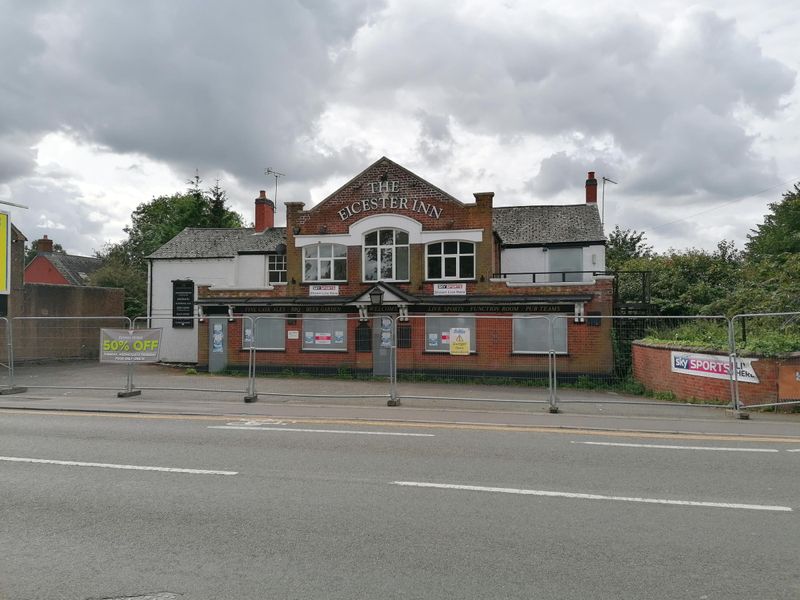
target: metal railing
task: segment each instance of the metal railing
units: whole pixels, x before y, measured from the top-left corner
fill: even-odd
[[[97,365],[101,327],[139,328],[148,324],[158,327],[161,317],[130,319],[126,317],[20,317],[0,321],[0,393],[11,393],[28,388],[114,390],[121,396],[153,390],[242,394],[246,402],[268,397],[356,400],[382,399],[395,406],[403,400],[541,404],[554,413],[572,405],[589,403],[727,408],[744,417],[753,409],[792,408],[800,404],[800,312],[740,314],[730,319],[721,316],[484,315],[468,314],[338,316],[264,315],[194,318],[190,332],[172,331],[161,339],[167,358],[179,346],[204,351],[193,366]],[[451,328],[466,331],[469,350],[460,355],[451,352]],[[707,339],[705,346],[687,345],[686,338]],[[225,338],[225,347],[215,347],[216,328]]]

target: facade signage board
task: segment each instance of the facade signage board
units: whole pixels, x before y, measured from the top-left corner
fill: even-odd
[[[339,296],[339,285],[310,285],[309,288],[309,296],[313,296],[317,297],[322,296]]]
[[[162,328],[132,330],[122,329],[108,329],[102,328],[100,335],[100,363],[149,363],[158,361]]]
[[[10,293],[11,281],[10,276],[11,264],[10,260],[11,252],[11,241],[10,218],[8,213],[0,211],[0,254],[0,283],[0,294],[7,295]]]
[[[434,313],[460,313],[464,312],[485,313],[525,313],[574,314],[575,304],[465,304],[413,304],[408,306],[409,314]],[[358,313],[358,305],[300,305],[296,304],[288,305],[270,304],[272,305],[234,305],[234,312],[238,314],[256,313],[260,314],[281,313]],[[377,306],[369,306],[369,313],[396,313],[398,309],[397,305],[387,304]],[[212,306],[204,306],[204,314],[208,316],[217,315],[227,315],[227,308]]]
[[[433,285],[434,296],[447,296],[456,295],[461,296],[466,295],[467,292],[466,283],[438,283]]]
[[[172,328],[194,328],[194,282],[190,280],[176,280],[172,282],[173,284],[173,311]]]
[[[700,354],[671,351],[671,372],[694,376],[727,380],[731,379],[730,366],[730,358],[726,355],[718,355]],[[737,377],[740,382],[758,384],[759,379],[752,365],[758,359],[737,358]]]
[[[451,328],[449,331],[449,347],[451,355],[470,355],[470,330],[467,328]]]
[[[367,184],[367,192],[372,195],[355,202],[351,202],[338,211],[338,215],[342,221],[359,214],[371,211],[386,210],[396,211],[401,210],[419,213],[438,220],[442,214],[442,208],[436,206],[431,202],[426,202],[419,199],[410,199],[402,195],[398,181],[377,181]]]

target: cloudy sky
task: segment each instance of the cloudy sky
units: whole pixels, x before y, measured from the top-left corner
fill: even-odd
[[[474,191],[495,191],[495,205],[582,202],[587,170],[617,181],[606,186],[605,224],[644,230],[656,248],[714,247],[723,238],[742,244],[749,229],[761,220],[769,204],[800,179],[799,10],[791,0],[704,2],[620,0],[457,1],[403,0],[225,0],[104,0],[58,1],[0,0],[0,200],[30,206],[29,210],[10,208],[13,220],[31,241],[46,234],[73,253],[87,254],[123,237],[132,209],[153,197],[180,191],[196,169],[209,186],[218,178],[233,207],[252,221],[252,200],[261,188],[274,196],[274,179],[263,174],[267,166],[280,171],[278,223],[283,224],[283,201],[317,202],[384,154],[461,199],[470,202]]]

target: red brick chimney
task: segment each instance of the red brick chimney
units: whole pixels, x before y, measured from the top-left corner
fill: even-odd
[[[256,231],[261,232],[269,228],[274,227],[274,220],[275,206],[273,202],[267,198],[265,190],[261,190],[259,197],[255,199],[255,227]]]
[[[46,236],[48,235],[43,235],[43,238],[35,241],[37,252],[46,252],[53,253],[53,241]]]
[[[595,177],[595,172],[588,172],[588,177],[585,184],[586,203],[597,203],[597,181]]]

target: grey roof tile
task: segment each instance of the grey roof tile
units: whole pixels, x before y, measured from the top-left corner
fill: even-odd
[[[286,227],[269,228],[260,234],[252,228],[186,228],[146,258],[154,259],[231,258],[240,252],[275,252],[278,245],[286,243]]]
[[[90,257],[57,253],[40,253],[45,256],[64,278],[68,281],[70,285],[83,286],[89,285],[89,279],[91,274],[103,265],[103,260],[94,257]]]
[[[603,242],[605,238],[596,204],[582,204],[578,205],[546,205],[503,207],[494,207],[493,212],[493,227],[502,244],[510,246],[514,245]]]

